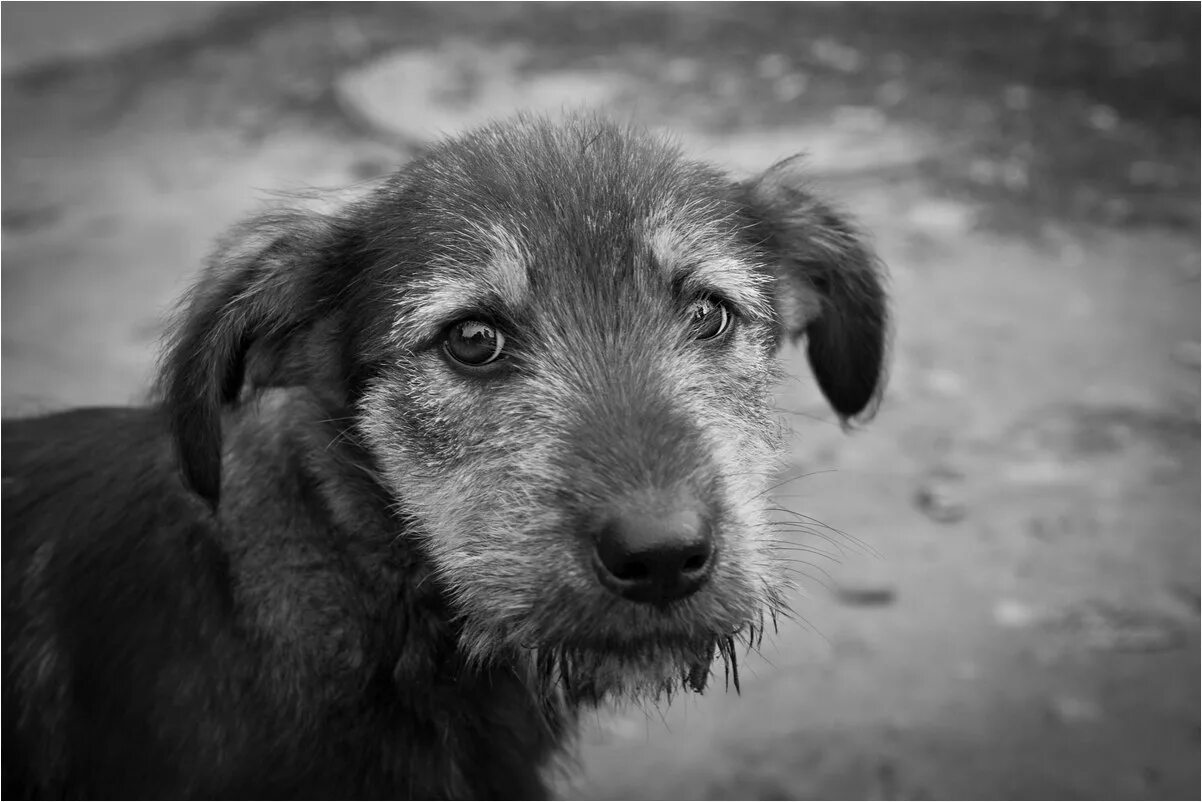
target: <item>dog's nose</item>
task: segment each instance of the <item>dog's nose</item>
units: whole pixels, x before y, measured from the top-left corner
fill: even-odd
[[[664,512],[627,509],[616,512],[604,522],[597,534],[595,567],[600,580],[606,588],[631,601],[661,605],[686,597],[699,589],[710,575],[714,560],[711,527],[699,510],[687,507]]]

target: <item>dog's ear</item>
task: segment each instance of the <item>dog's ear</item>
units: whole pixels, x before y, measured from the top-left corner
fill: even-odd
[[[882,267],[850,221],[806,191],[800,177],[796,158],[777,163],[760,176],[740,186],[745,207],[751,218],[750,232],[767,254],[775,272],[778,337],[806,338],[808,359],[819,386],[830,404],[844,421],[855,416],[872,416],[883,386],[887,344],[888,314]]]
[[[218,247],[197,284],[183,300],[180,318],[163,355],[159,386],[186,484],[215,506],[219,500],[222,444],[221,411],[238,400],[249,371],[271,383],[287,383],[281,373],[300,368],[292,344],[324,317],[333,302],[329,274],[321,266],[336,258],[337,226],[331,218],[311,212],[280,212],[258,217],[235,229]]]

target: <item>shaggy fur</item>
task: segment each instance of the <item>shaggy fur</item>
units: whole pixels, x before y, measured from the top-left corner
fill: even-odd
[[[735,639],[755,640],[785,601],[786,572],[773,550],[764,491],[779,437],[770,399],[779,341],[804,335],[817,383],[842,419],[872,411],[885,354],[886,302],[878,267],[848,223],[801,187],[793,161],[741,185],[637,131],[580,116],[558,125],[526,118],[438,146],[366,197],[333,213],[282,212],[253,219],[223,244],[191,294],[163,359],[159,402],[151,408],[83,410],[3,424],[3,783],[5,796],[535,798],[547,793],[539,771],[566,741],[580,707],[608,698],[657,698],[682,686],[700,691],[720,656],[733,671]],[[657,604],[629,601],[597,580],[596,532],[618,511],[684,505],[713,542],[706,580],[692,595]],[[482,319],[505,336],[504,358],[479,368],[457,364],[444,349],[454,324]],[[720,306],[731,322],[718,338],[699,340],[691,320]]]

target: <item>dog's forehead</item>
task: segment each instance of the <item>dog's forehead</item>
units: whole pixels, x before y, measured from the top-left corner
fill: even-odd
[[[719,173],[681,158],[675,149],[657,141],[609,128],[542,130],[472,142],[434,154],[412,177],[424,207],[427,269],[406,288],[408,310],[434,324],[452,314],[500,305],[513,309],[562,308],[564,298],[603,298],[718,294],[753,314],[768,313],[766,275],[740,231],[741,221],[728,181]]]
[[[530,209],[471,228],[470,243],[459,242],[447,252],[457,281],[465,278],[493,291],[501,300],[513,306],[537,304],[541,297],[579,294],[583,288],[653,294],[659,292],[716,293],[749,307],[760,304],[763,287],[753,256],[737,235],[737,228],[718,204],[684,203],[679,198],[665,197],[641,209],[627,199],[622,207],[596,208],[565,192],[565,202],[553,215]],[[475,253],[477,258],[462,262],[462,255]]]

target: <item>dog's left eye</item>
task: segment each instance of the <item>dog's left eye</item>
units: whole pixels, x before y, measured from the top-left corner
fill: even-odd
[[[694,340],[711,340],[720,336],[729,329],[731,321],[731,315],[725,303],[712,297],[707,296],[692,302],[687,310]]]
[[[505,343],[505,337],[495,326],[478,320],[464,320],[453,325],[448,331],[444,347],[449,356],[456,361],[467,366],[479,367],[494,362],[501,356]]]

